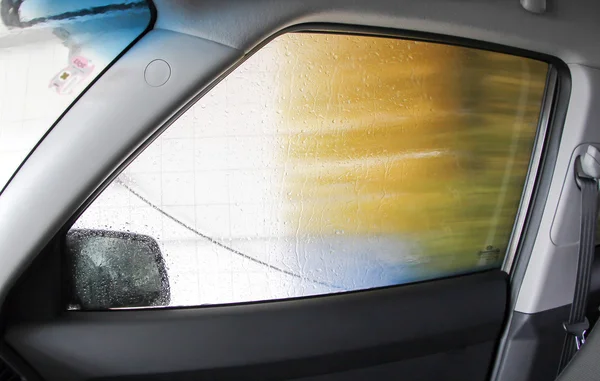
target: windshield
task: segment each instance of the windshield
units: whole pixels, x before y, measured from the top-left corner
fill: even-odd
[[[0,0],[0,191],[5,186],[15,171],[46,132],[64,111],[110,63],[146,30],[152,18],[150,7],[146,1],[106,0]]]

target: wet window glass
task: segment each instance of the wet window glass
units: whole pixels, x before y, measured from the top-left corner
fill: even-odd
[[[0,0],[0,192],[27,155],[57,119],[82,91],[130,44],[146,29],[151,19],[150,9],[145,1],[117,0]]]
[[[99,197],[76,222],[74,229],[93,229],[143,235],[156,240],[165,264],[170,287],[169,304],[175,306],[216,304],[318,295],[402,284],[501,267],[509,243],[533,149],[548,67],[546,63],[521,57],[441,44],[375,37],[312,33],[294,33],[277,37],[231,73],[152,143]]]

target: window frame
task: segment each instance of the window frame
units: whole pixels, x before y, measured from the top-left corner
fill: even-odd
[[[566,111],[570,93],[570,73],[566,64],[556,57],[523,49],[489,42],[439,34],[368,26],[327,23],[307,23],[289,26],[263,39],[189,101],[181,106],[178,111],[135,149],[89,196],[71,216],[58,232],[54,238],[64,238],[69,230],[86,210],[102,193],[141,153],[213,88],[231,74],[249,58],[279,36],[289,33],[314,33],[389,38],[441,44],[488,51],[537,60],[548,64],[548,70],[532,152],[525,181],[507,249],[500,270],[510,275],[512,291],[519,288],[530,256],[535,235],[528,250],[524,250],[526,238],[537,232],[541,218],[532,222],[532,213],[534,209],[543,209],[549,185],[543,189],[539,186],[541,174],[553,171],[564,120],[560,120],[561,111]],[[164,307],[167,308],[206,308],[244,304],[277,302],[278,299],[264,301],[190,306]],[[349,293],[375,291],[383,288],[407,286],[406,284],[389,286],[349,291]],[[327,297],[330,293],[298,297],[302,299]],[[464,273],[427,280],[432,281],[464,276]],[[553,146],[549,147],[550,138],[557,140]],[[558,104],[559,99],[562,103],[559,110]],[[293,300],[299,298],[291,298],[283,300]],[[517,267],[523,270],[517,272]],[[543,204],[537,205],[538,200]]]

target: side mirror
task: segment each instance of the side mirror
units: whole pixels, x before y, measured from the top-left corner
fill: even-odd
[[[102,310],[114,308],[160,306],[168,305],[170,300],[170,287],[164,261],[157,242],[151,237],[133,233],[100,230],[72,229],[66,235],[66,261],[69,284],[69,303],[74,309],[91,310]]]

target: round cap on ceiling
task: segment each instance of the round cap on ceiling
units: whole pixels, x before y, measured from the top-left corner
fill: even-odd
[[[145,81],[152,87],[159,87],[165,84],[169,80],[171,73],[171,69],[168,63],[161,59],[157,59],[150,62],[147,66],[144,72]]]

